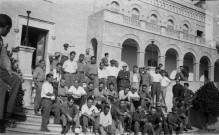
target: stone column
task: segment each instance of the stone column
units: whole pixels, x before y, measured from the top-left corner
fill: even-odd
[[[145,66],[144,61],[145,63],[145,52],[141,52],[143,51],[139,52],[141,51],[137,52],[137,63],[138,67],[144,67]]]
[[[33,53],[35,50],[35,48],[31,47],[23,46],[19,46],[16,48],[18,52],[17,53],[18,63],[20,68],[23,75],[24,83],[22,85],[23,90],[25,90],[24,99],[24,107],[30,107],[31,105],[31,101],[32,85],[32,81],[33,79],[31,66],[32,64],[32,59]]]
[[[196,63],[192,64],[196,67],[193,68],[195,68],[194,72],[195,76],[194,81],[200,81],[200,77],[199,79],[200,75],[200,63]]]
[[[158,56],[158,66],[160,63],[163,64],[163,68],[165,69],[165,60],[166,56]]]
[[[210,81],[214,81],[214,76],[215,66],[209,66],[209,77]]]

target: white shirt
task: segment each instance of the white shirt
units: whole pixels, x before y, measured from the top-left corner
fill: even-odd
[[[157,73],[153,73],[152,75],[151,73],[152,78],[152,82],[161,82],[162,78],[162,77],[159,73],[155,74]]]
[[[91,115],[94,110],[94,113],[99,113],[99,111],[96,106],[92,105],[89,109],[87,105],[88,104],[84,104],[81,109],[81,114],[88,113],[86,114]]]
[[[81,98],[82,95],[86,95],[86,92],[83,87],[79,86],[78,87],[76,90],[75,86],[71,86],[69,90],[67,91],[69,92],[73,92],[71,93],[79,95],[81,96],[77,97],[73,95],[73,97],[77,98]]]
[[[67,49],[68,50],[64,50],[66,49],[62,50],[61,54],[69,57],[70,53],[71,52]]]
[[[42,86],[41,94],[41,98],[45,97],[46,98],[51,98],[52,100],[52,97],[50,96],[45,95],[48,93],[53,93],[53,88],[52,84],[48,83],[50,82],[45,81]]]
[[[102,71],[99,67],[98,69],[98,78],[105,78],[106,80],[107,76],[107,72],[106,69],[102,69]]]
[[[134,73],[133,76],[133,82],[139,82],[138,78],[138,74],[136,73]]]
[[[105,127],[111,125],[112,125],[112,117],[110,112],[110,110],[106,116],[103,111],[102,113],[101,111],[100,116],[100,120],[99,124],[100,124]]]
[[[56,72],[58,71],[55,69],[53,69],[53,79],[57,79],[57,82],[60,82],[61,78],[61,74]]]
[[[130,101],[130,98],[139,98],[140,97],[137,91],[136,93],[135,91],[134,95],[130,90],[129,95],[128,97]]]
[[[121,90],[119,93],[119,99],[122,100],[126,99],[129,95],[130,94],[130,90],[125,96],[124,91],[125,90]]]
[[[161,86],[166,87],[171,83],[171,80],[165,76],[163,78],[162,76],[161,85]]]
[[[66,60],[63,65],[64,71],[68,72],[69,73],[76,73],[77,67],[77,62],[73,60],[74,61],[68,60]]]
[[[119,72],[119,69],[116,67],[108,66],[106,70],[107,70],[107,76],[113,76],[117,77]]]

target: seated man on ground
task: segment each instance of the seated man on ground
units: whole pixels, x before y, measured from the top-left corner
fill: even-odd
[[[167,116],[167,121],[169,130],[169,134],[172,135],[173,131],[175,131],[177,135],[178,134],[181,134],[183,130],[182,122],[180,118],[177,113],[177,109],[178,108],[174,107],[172,108],[172,112],[170,112]]]
[[[177,104],[177,109],[178,107],[177,113],[181,120],[183,125],[183,130],[187,132],[188,130],[187,131],[186,126],[188,122],[188,117],[186,115],[186,108],[185,108],[183,103],[181,102]]]
[[[118,97],[117,90],[116,92],[114,83],[110,83],[109,85],[109,89],[105,91],[105,94],[104,94],[106,98],[111,97],[109,96],[114,97]]]
[[[90,96],[87,100],[87,104],[84,104],[81,109],[82,127],[82,131],[86,133],[87,131],[88,133],[88,128],[89,124],[93,126],[94,127],[93,131],[95,132],[93,133],[97,133],[97,132],[99,125],[99,117],[100,113],[98,109],[97,110],[96,106],[93,105],[93,98],[91,97]]]
[[[136,113],[135,111],[133,116],[134,126],[134,131],[135,135],[138,135],[139,132],[142,132],[142,135],[145,135],[146,133],[150,134],[154,133],[153,134],[155,133],[153,127],[151,123],[149,123],[146,115],[141,105],[139,104],[137,108],[137,109]]]
[[[128,100],[128,99],[130,92],[130,87],[128,86],[123,89],[125,90],[120,90],[119,95],[119,100]]]
[[[106,99],[104,95],[105,91],[106,91],[104,87],[104,82],[99,82],[99,87],[94,89],[94,96],[95,100],[94,98],[94,103],[98,109],[101,108],[103,102],[104,104],[106,101]]]
[[[119,121],[122,123],[122,131],[123,129],[128,132],[133,132],[131,131],[132,117],[130,111],[125,104],[125,101],[124,100],[120,100],[120,103],[118,107],[117,108],[117,112]],[[120,133],[122,132],[120,128]]]
[[[79,84],[78,80],[75,80],[74,82],[74,86],[71,86],[69,90],[68,89],[68,94],[73,96],[74,98],[74,100],[75,104],[79,106],[80,108],[83,104],[82,105],[83,101],[83,96],[87,95],[86,94],[86,93],[83,87],[79,86]]]
[[[153,127],[156,134],[157,135],[159,135],[161,132],[162,128],[162,124],[160,119],[158,115],[157,116],[156,108],[155,107],[151,107],[151,112],[150,110],[149,114],[147,114],[148,121],[152,124]]]
[[[141,107],[142,105],[143,109],[150,110],[151,104],[152,104],[151,99],[151,94],[150,94],[148,90],[147,92],[147,85],[142,85],[142,88],[139,92]]]
[[[162,106],[160,102],[158,103],[157,104],[156,109],[157,115],[158,115],[160,120],[161,120],[162,125],[162,129],[164,133],[164,135],[168,135],[169,134],[168,127],[165,116],[161,107]]]
[[[67,97],[68,87],[66,85],[66,81],[63,77],[60,81],[60,83],[58,87],[58,94],[57,98],[61,104],[66,102],[67,101]]]
[[[62,134],[66,135],[69,130],[71,126],[73,126],[72,129],[73,133],[75,128],[79,128],[80,127],[79,116],[79,111],[77,107],[74,103],[74,98],[71,96],[69,96],[67,100],[67,103],[63,103],[61,109],[61,118],[62,130],[61,134]]]
[[[130,110],[132,113],[136,110],[135,109],[139,103],[140,99],[140,97],[136,88],[132,87],[131,92],[129,94],[128,98],[130,102],[130,108],[131,106]]]
[[[100,124],[99,122],[100,126],[99,128],[101,135],[108,135],[106,134],[113,135],[114,133],[114,131],[112,127],[112,118],[110,110],[110,106],[109,105],[105,105],[104,108],[103,112],[100,113]]]

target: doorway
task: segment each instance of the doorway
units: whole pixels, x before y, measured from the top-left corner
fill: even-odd
[[[36,68],[39,61],[45,58],[45,50],[47,42],[47,36],[49,31],[47,30],[34,27],[29,26],[29,31],[28,35],[29,41],[29,46],[35,48],[36,50],[35,52],[34,50],[32,61],[32,69],[35,69]],[[23,43],[25,37],[26,31],[26,27],[27,29],[26,25],[23,25],[22,28],[21,41],[21,45],[24,45],[24,41]]]

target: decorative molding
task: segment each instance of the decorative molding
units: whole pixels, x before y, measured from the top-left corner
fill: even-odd
[[[37,18],[29,17],[30,20],[35,21],[42,22],[43,23],[50,24],[54,25],[56,23],[52,22],[43,20]],[[22,15],[18,15],[19,17],[27,19],[27,16]]]
[[[50,37],[54,40],[56,40],[56,36],[52,36]]]
[[[13,32],[18,33],[19,31],[19,29],[17,28],[13,30],[15,31]]]

